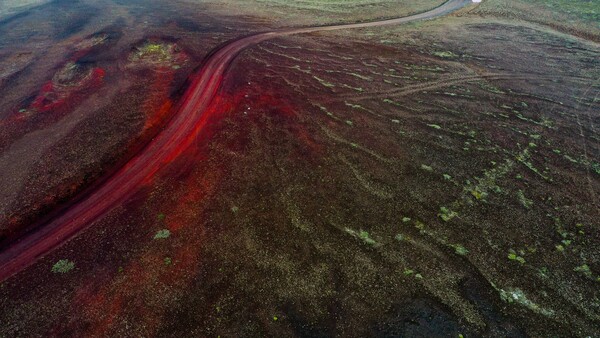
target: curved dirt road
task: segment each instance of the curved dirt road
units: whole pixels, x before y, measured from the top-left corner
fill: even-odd
[[[183,96],[179,109],[166,128],[146,147],[87,197],[77,202],[60,215],[10,246],[0,253],[0,282],[23,270],[47,253],[55,249],[77,234],[114,207],[123,202],[128,198],[163,166],[181,154],[194,140],[206,122],[207,117],[204,113],[215,96],[220,86],[225,72],[233,59],[245,48],[273,38],[296,34],[324,31],[392,25],[442,16],[469,4],[472,0],[450,0],[431,11],[406,17],[375,22],[292,29],[256,34],[232,41],[211,54]]]

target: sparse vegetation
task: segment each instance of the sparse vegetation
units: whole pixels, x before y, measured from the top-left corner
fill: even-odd
[[[455,249],[455,253],[462,256],[467,255],[469,252],[465,247],[460,244],[453,244],[455,245],[450,245]]]
[[[176,44],[156,41],[146,41],[131,52],[129,56],[130,66],[133,67],[143,67],[147,66],[154,67],[169,67],[174,69],[178,69],[187,62],[188,56]]]
[[[530,209],[533,205],[533,201],[525,197],[524,193],[522,190],[518,190],[517,195],[519,201],[521,205],[523,205],[526,209]]]
[[[165,239],[170,237],[171,233],[168,229],[161,229],[154,235],[154,239]]]
[[[432,54],[441,58],[446,58],[451,59],[458,58],[458,55],[457,55],[450,51],[435,51],[437,52],[433,52]]]
[[[505,290],[501,289],[499,290],[501,299],[508,303],[515,303],[525,307],[534,312],[547,316],[554,316],[554,310],[545,309],[539,306],[539,305],[528,299],[524,292],[518,288]]]
[[[509,251],[508,258],[510,260],[511,260],[519,262],[519,263],[523,264],[526,262],[525,259],[518,254],[513,250],[512,249]]]
[[[358,232],[349,228],[345,228],[345,231],[349,234],[367,244],[371,246],[377,246],[379,245],[375,240],[371,238],[369,232],[362,230],[358,231]]]
[[[575,273],[576,272],[578,272],[589,278],[593,277],[592,276],[592,272],[590,268],[587,264],[584,264],[582,265],[574,268]]]
[[[74,269],[75,265],[75,263],[67,259],[61,259],[54,264],[52,268],[52,272],[55,273],[66,273]]]
[[[432,172],[433,170],[434,169],[430,166],[423,164],[419,167],[423,170],[428,172]]]
[[[541,0],[487,0],[456,15],[399,27],[391,26],[280,37],[245,50],[231,62],[208,109],[190,111],[186,119],[204,114],[189,149],[172,160],[137,193],[134,200],[97,222],[87,233],[55,251],[57,255],[83,254],[64,291],[43,284],[22,303],[19,283],[30,271],[1,286],[3,335],[76,334],[134,332],[147,337],[167,332],[184,336],[193,331],[199,336],[337,334],[390,336],[396,333],[400,303],[402,324],[415,318],[424,325],[410,325],[413,335],[501,334],[508,336],[593,336],[597,317],[596,224],[596,199],[600,166],[595,158],[599,140],[594,112],[597,106],[598,50],[579,35],[569,38],[558,25],[572,25],[567,21],[544,25],[548,17],[515,14],[514,9],[530,9]],[[15,189],[28,209],[56,195],[53,187],[63,186],[75,193],[94,180],[77,177],[119,148],[126,159],[131,143],[151,141],[153,134],[118,137],[126,127],[136,131],[160,109],[166,121],[181,122],[176,115],[195,68],[211,50],[224,41],[273,26],[305,26],[307,22],[327,22],[384,17],[430,5],[434,2],[359,0],[353,1],[229,0],[206,3],[206,11],[188,11],[183,19],[177,11],[194,7],[193,2],[154,2],[153,7],[170,9],[146,14],[143,0],[105,2],[119,9],[100,14],[83,30],[63,40],[52,35],[62,25],[48,25],[53,45],[43,56],[35,53],[48,45],[43,38],[1,54],[0,69],[14,68],[2,78],[0,98],[8,109],[1,128],[9,130],[11,114],[29,119],[34,111],[17,92],[35,93],[35,86],[59,71],[63,80],[97,63],[106,67],[106,82],[83,101],[67,103],[78,111],[48,112],[54,124],[40,123],[40,132],[28,131],[4,149],[26,143],[16,164],[31,158],[33,163],[14,172],[34,180]],[[101,22],[114,22],[98,50],[76,65],[58,59],[71,55],[71,47]],[[31,147],[28,142],[56,130],[67,143]],[[86,130],[79,139],[59,132],[70,123]],[[7,28],[1,42],[12,34],[26,39],[35,30]],[[243,17],[213,15],[211,9],[225,10],[234,4]],[[13,66],[12,53],[33,53],[21,67]],[[2,212],[4,225],[29,218]],[[279,22],[262,20],[253,14],[269,15]],[[70,161],[51,163],[59,154]],[[46,182],[48,177],[57,177],[58,185]],[[331,303],[339,316],[332,319]]]
[[[443,221],[447,222],[454,218],[458,216],[458,213],[449,209],[445,207],[441,207],[440,209],[440,213],[438,215]]]

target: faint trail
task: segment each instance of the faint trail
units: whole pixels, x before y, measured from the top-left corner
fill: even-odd
[[[389,199],[394,197],[394,194],[385,186],[376,183],[363,175],[358,168],[354,165],[343,155],[339,155],[340,160],[347,165],[362,188],[373,195],[382,199]]]
[[[192,79],[191,84],[183,96],[177,112],[163,131],[154,138],[152,142],[94,191],[81,200],[76,201],[63,213],[13,244],[0,253],[0,281],[3,281],[32,264],[49,252],[57,248],[116,206],[124,202],[130,197],[162,168],[180,155],[189,147],[206,124],[210,114],[205,114],[222,83],[224,74],[233,60],[240,52],[249,47],[273,38],[297,34],[392,25],[433,18],[447,14],[470,4],[472,0],[449,0],[442,5],[427,12],[401,18],[372,22],[317,27],[297,28],[256,34],[234,40],[213,51],[207,58],[199,72]]]
[[[592,179],[589,166],[591,166],[592,162],[588,155],[588,150],[587,143],[582,122],[580,117],[576,109],[574,113],[575,115],[577,124],[579,128],[582,141],[583,153],[585,159],[589,164],[585,166],[586,176],[588,183],[589,193],[591,198],[594,205],[598,206],[598,199],[595,191],[593,187]],[[592,108],[588,108],[585,113],[587,115],[590,125],[591,130],[593,135],[595,135],[595,128],[589,110]],[[590,85],[583,94],[583,98],[587,97],[590,91],[596,83],[591,83]],[[600,94],[600,91],[597,91],[593,98],[592,103],[594,103]],[[581,104],[578,105],[581,106]]]
[[[340,95],[330,100],[324,100],[330,102],[341,101],[349,99],[358,100],[366,100],[376,98],[384,98],[396,96],[404,96],[414,94],[425,91],[447,87],[453,85],[465,83],[475,82],[483,80],[545,80],[556,79],[556,76],[527,75],[521,76],[516,76],[513,74],[499,74],[494,73],[478,75],[450,77],[423,83],[385,91],[379,91],[375,93],[369,93],[362,95]],[[564,77],[564,79],[573,80],[589,81],[590,79],[574,77]]]
[[[324,134],[331,139],[336,142],[344,144],[362,151],[376,159],[384,163],[388,164],[392,164],[396,161],[393,159],[387,158],[365,147],[347,140],[335,133],[325,126],[319,122],[319,125]]]

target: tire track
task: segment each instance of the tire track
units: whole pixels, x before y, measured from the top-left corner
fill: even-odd
[[[183,96],[177,112],[163,131],[159,134],[140,152],[95,190],[75,201],[63,213],[6,248],[0,255],[0,281],[3,281],[31,265],[48,253],[59,247],[85,229],[115,207],[125,202],[142,186],[162,168],[179,156],[191,145],[206,124],[210,114],[209,107],[215,97],[229,66],[238,54],[247,48],[273,38],[300,34],[401,24],[418,20],[425,20],[445,15],[470,4],[472,0],[449,0],[442,5],[427,12],[395,19],[351,24],[289,29],[255,34],[230,41],[211,52],[196,75],[192,77],[190,86]]]

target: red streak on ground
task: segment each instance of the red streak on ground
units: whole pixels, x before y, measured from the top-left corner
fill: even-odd
[[[44,84],[40,89],[36,97],[30,105],[12,113],[9,118],[0,121],[0,127],[5,128],[10,131],[6,136],[10,135],[10,138],[14,138],[25,133],[29,130],[34,129],[51,119],[57,119],[65,115],[79,102],[85,99],[91,91],[98,89],[103,83],[105,75],[105,70],[101,68],[95,68],[90,71],[88,76],[80,82],[70,86],[61,86],[57,85],[51,80]]]
[[[63,88],[56,86],[51,80],[41,88],[40,92],[29,108],[39,112],[46,112],[62,108],[69,99],[76,95],[80,95],[85,89],[97,87],[101,84],[106,72],[100,68],[94,68],[90,73],[89,78],[80,83],[74,88]]]
[[[144,130],[152,129],[162,125],[162,122],[168,117],[172,107],[174,103],[170,99],[166,99],[157,111],[147,119],[144,126]]]
[[[106,336],[115,335],[117,330],[122,327],[121,318],[134,318],[137,326],[144,328],[143,335],[154,335],[166,311],[175,305],[172,300],[188,289],[199,267],[201,257],[200,252],[204,230],[198,223],[200,206],[217,191],[222,176],[222,172],[201,168],[188,175],[178,191],[172,192],[180,197],[162,207],[168,211],[167,224],[172,233],[168,239],[160,240],[151,240],[152,233],[147,236],[150,241],[143,253],[129,261],[120,272],[112,272],[100,279],[95,276],[88,279],[80,290],[76,291],[72,304],[87,322],[83,326],[79,319],[75,319],[69,323],[59,323],[54,330],[55,336],[63,336],[65,332],[76,332],[84,336]],[[165,264],[164,258],[168,256],[171,260],[171,264]],[[155,300],[150,303],[146,300]]]
[[[191,85],[184,95],[176,115],[165,129],[140,153],[136,156],[124,167],[119,170],[93,193],[75,203],[60,216],[27,237],[23,238],[0,254],[0,281],[4,280],[28,266],[48,252],[56,248],[91,224],[112,208],[126,201],[139,187],[159,170],[187,149],[206,124],[208,116],[207,109],[215,96],[228,66],[237,54],[247,47],[272,38],[295,34],[344,29],[370,27],[397,24],[444,15],[468,4],[471,0],[450,0],[443,5],[428,12],[402,18],[373,22],[322,27],[303,28],[257,34],[234,41],[224,46],[209,57],[200,72],[193,80]]]
[[[150,131],[157,127],[164,125],[164,122],[168,117],[174,103],[169,99],[168,95],[174,76],[174,72],[172,68],[168,67],[162,67],[154,72],[152,82],[148,91],[149,95],[143,104],[143,108],[147,113],[147,118],[144,127],[144,132]]]
[[[44,84],[31,104],[22,112],[17,112],[7,119],[0,121],[0,127],[2,131],[0,135],[0,144],[9,144],[4,142],[17,139],[21,136],[36,129],[44,127],[70,113],[78,104],[103,85],[103,80],[106,72],[101,68],[88,69],[85,77],[76,83],[66,86],[62,86],[50,81]],[[79,188],[72,182],[66,182],[49,192],[49,194],[32,206],[31,211],[42,210],[55,204],[57,196],[70,196]],[[6,236],[11,237],[17,233],[31,221],[21,215],[14,215],[8,223],[8,227],[3,231]],[[83,183],[81,177],[79,182]]]
[[[275,121],[282,121],[281,127],[286,129],[291,134],[299,141],[301,145],[300,150],[304,158],[308,160],[313,156],[317,156],[323,153],[324,147],[316,141],[313,136],[302,122],[302,117],[299,112],[299,108],[281,96],[281,92],[278,93],[266,88],[256,99],[254,96],[251,97],[252,111],[265,111],[280,118]],[[260,91],[261,88],[256,88],[257,84],[253,86],[253,92]],[[298,156],[298,154],[290,154],[290,156]]]

